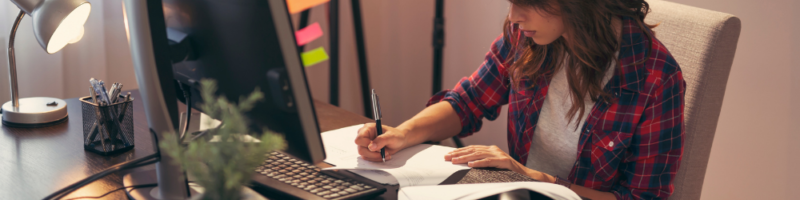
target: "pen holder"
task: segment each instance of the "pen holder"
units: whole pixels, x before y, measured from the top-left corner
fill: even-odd
[[[133,98],[127,101],[114,103],[113,104],[100,106],[94,103],[91,96],[80,98],[82,106],[83,132],[83,141],[85,150],[106,156],[123,152],[133,149],[134,145],[133,116]],[[124,95],[118,98],[125,99]]]

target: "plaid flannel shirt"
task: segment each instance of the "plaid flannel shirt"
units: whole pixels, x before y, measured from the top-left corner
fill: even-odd
[[[684,134],[683,117],[685,82],[678,64],[663,44],[659,40],[652,41],[647,38],[634,20],[623,17],[623,32],[619,55],[619,61],[613,76],[603,89],[616,97],[616,103],[610,104],[598,100],[591,110],[581,131],[577,158],[568,178],[572,183],[601,191],[611,192],[619,199],[656,199],[669,197],[673,191],[672,183],[682,158]],[[522,79],[518,90],[511,86],[506,59],[515,59],[516,53],[502,36],[496,39],[481,66],[470,76],[461,79],[454,89],[440,92],[432,97],[428,105],[443,101],[449,102],[455,110],[461,121],[462,129],[459,136],[465,137],[481,129],[483,117],[493,121],[498,117],[502,105],[508,104],[508,126],[507,133],[510,155],[525,166],[534,132],[548,88],[549,80],[542,77],[531,89],[531,80]],[[647,59],[643,64],[633,65],[643,59]],[[647,43],[653,44],[649,49]]]

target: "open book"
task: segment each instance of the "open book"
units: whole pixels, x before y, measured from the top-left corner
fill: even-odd
[[[398,200],[425,199],[448,200],[453,199],[461,200],[480,199],[502,193],[521,189],[531,191],[552,199],[580,200],[581,198],[571,190],[563,186],[555,184],[542,182],[511,182],[509,183],[488,183],[466,184],[426,186],[418,186],[401,188],[398,194]]]
[[[385,162],[373,162],[362,159],[358,152],[358,146],[354,143],[358,129],[364,125],[356,125],[321,133],[322,138],[327,157],[324,161],[335,166],[323,170],[345,169],[380,183],[387,184],[398,184],[402,187],[424,185],[437,185],[459,170],[467,170],[470,168],[464,164],[453,164],[449,161],[444,161],[444,156],[456,148],[437,145],[421,144],[404,149],[392,155],[392,159]]]

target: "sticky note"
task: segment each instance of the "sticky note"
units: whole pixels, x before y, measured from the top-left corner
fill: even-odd
[[[295,35],[297,41],[297,45],[300,46],[304,45],[322,36],[323,35],[322,31],[318,22],[316,22],[296,32]]]
[[[307,67],[317,64],[321,62],[329,59],[329,58],[326,52],[323,47],[321,47],[305,52],[301,53],[301,58],[304,66]]]
[[[328,2],[330,0],[287,0],[287,6],[291,14],[299,13],[299,12],[303,11],[320,4]]]

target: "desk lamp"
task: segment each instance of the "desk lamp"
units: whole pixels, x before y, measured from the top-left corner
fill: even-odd
[[[3,114],[2,121],[4,125],[29,127],[51,125],[62,121],[68,117],[65,100],[48,97],[39,97],[19,98],[14,47],[15,34],[20,23],[25,14],[31,15],[33,21],[34,33],[39,43],[48,54],[56,53],[68,44],[75,43],[83,37],[83,25],[87,20],[92,6],[84,0],[10,0],[19,7],[20,11],[13,26],[9,37],[8,50],[9,71],[12,100],[2,105]]]

